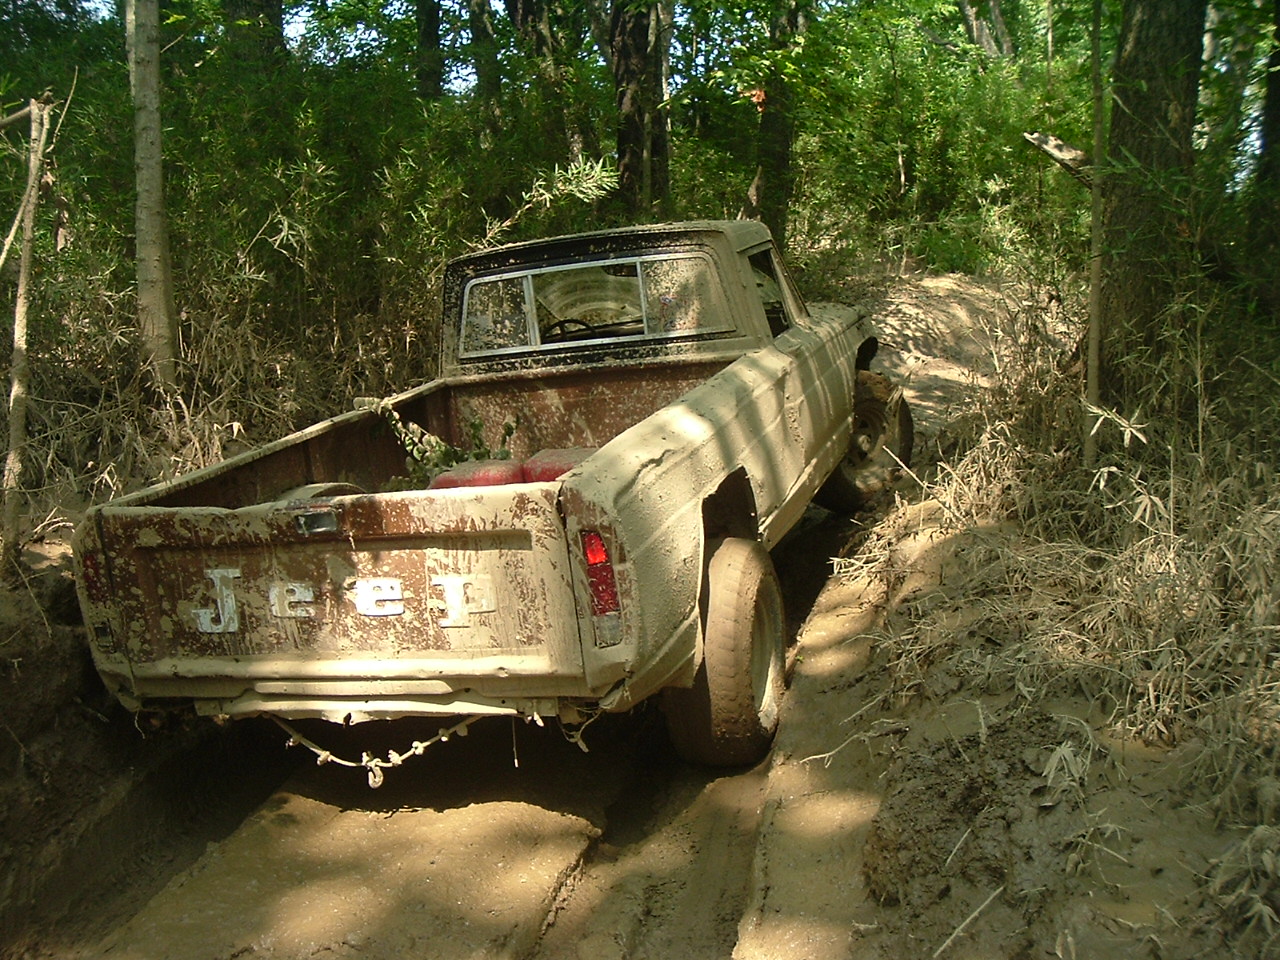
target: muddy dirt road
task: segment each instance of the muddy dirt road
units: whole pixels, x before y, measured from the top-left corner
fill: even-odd
[[[302,769],[226,839],[212,845],[197,863],[177,876],[135,916],[79,955],[148,958],[226,958],[250,955],[280,957],[525,956],[533,946],[560,893],[607,820],[607,812],[628,779],[626,766],[617,762],[636,734],[630,730],[603,731],[591,756],[534,728],[512,728],[499,721],[474,728],[468,738],[444,744],[374,793],[360,777],[331,767]]]
[[[756,850],[766,802],[767,765],[727,775],[691,767],[675,760],[656,710],[602,719],[586,731],[587,753],[552,729],[498,720],[482,723],[389,775],[382,789],[370,791],[361,772],[304,764],[232,834],[211,844],[200,859],[174,873],[154,897],[98,940],[49,948],[54,956],[210,960],[244,956],[400,958],[730,956],[738,939],[740,919],[751,907]],[[823,579],[831,546],[851,534],[851,522],[819,513],[778,553],[794,618],[802,618]],[[389,745],[426,735],[402,724],[388,726]]]

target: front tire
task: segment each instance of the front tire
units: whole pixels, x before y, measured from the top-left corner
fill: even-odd
[[[664,692],[663,707],[670,736],[678,753],[688,761],[715,766],[735,766],[755,763],[767,754],[776,732],[784,686],[785,621],[781,590],[770,557],[760,542],[730,537],[716,546],[707,570],[706,619],[703,660],[691,689],[670,689]]]
[[[857,375],[850,444],[847,452],[815,497],[816,502],[834,511],[851,513],[863,508],[874,498],[888,489],[901,474],[903,465],[909,465],[914,444],[914,426],[910,409],[901,392],[884,376],[862,369]]]

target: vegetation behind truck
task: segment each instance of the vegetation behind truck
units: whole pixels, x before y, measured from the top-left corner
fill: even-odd
[[[572,727],[604,711],[622,711],[660,691],[674,743],[689,759],[716,764],[752,763],[766,753],[777,723],[785,641],[782,600],[768,552],[816,497],[851,507],[888,446],[910,448],[910,416],[898,392],[866,369],[877,345],[857,320],[813,318],[797,296],[765,228],[753,221],[640,227],[515,245],[461,257],[446,268],[440,376],[396,397],[328,420],[256,450],[91,509],[76,535],[78,583],[97,670],[117,697],[133,710],[194,706],[201,715],[319,718],[341,724],[410,716],[555,718]],[[401,754],[365,759],[373,783]]]

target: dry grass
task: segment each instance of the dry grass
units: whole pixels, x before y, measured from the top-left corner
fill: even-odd
[[[1207,900],[1223,929],[1276,956],[1280,934],[1280,846],[1274,834],[1280,798],[1280,498],[1270,464],[1270,438],[1280,434],[1274,379],[1255,350],[1246,362],[1210,361],[1219,345],[1181,338],[1158,368],[1132,368],[1148,378],[1182,378],[1149,385],[1147,410],[1099,411],[1096,419],[1102,459],[1093,471],[1080,463],[1082,409],[1079,380],[1052,351],[1020,347],[1001,354],[996,384],[966,422],[955,425],[958,453],[941,463],[923,493],[940,528],[921,568],[904,570],[898,545],[911,536],[921,506],[899,509],[855,560],[837,561],[846,575],[879,578],[889,600],[878,646],[897,700],[930,695],[941,677],[955,678],[970,691],[1008,696],[1013,710],[1069,697],[1086,701],[1109,735],[1163,745],[1187,744],[1196,758],[1184,771],[1187,791],[1225,826],[1256,827],[1206,883]],[[1028,337],[1025,327],[1035,318],[1022,309],[1011,321],[1024,329],[995,331],[998,346],[1052,342],[1048,330]],[[1228,362],[1235,373],[1230,383],[1210,373]],[[1055,773],[1066,776],[1072,765],[1065,756]]]
[[[55,334],[37,338],[32,359],[34,374],[26,473],[30,521],[24,535],[39,536],[34,520],[53,515],[64,525],[89,505],[221,460],[240,451],[349,408],[357,395],[388,395],[431,377],[435,323],[419,316],[415,324],[383,325],[364,315],[326,318],[303,331],[271,331],[251,277],[240,277],[221,288],[201,291],[184,315],[178,392],[158,395],[141,368],[130,300],[95,288],[69,298]]]
[[[1256,827],[1215,866],[1209,879],[1209,891],[1222,912],[1238,931],[1238,945],[1260,958],[1271,960],[1280,956],[1280,827],[1261,825]]]
[[[535,223],[569,205],[598,198],[612,185],[614,175],[605,165],[587,163],[553,171],[535,179],[517,213],[472,242],[465,221],[435,233],[424,225],[409,235],[411,256],[387,258],[379,297],[354,302],[349,291],[329,287],[326,273],[309,269],[314,252],[306,219],[278,209],[252,236],[226,246],[214,243],[181,250],[177,295],[183,332],[176,394],[158,395],[141,369],[130,268],[118,246],[116,228],[90,219],[80,223],[78,240],[41,282],[32,337],[33,398],[24,480],[31,519],[22,534],[36,536],[36,517],[76,518],[85,506],[184,473],[348,409],[357,396],[388,396],[430,379],[437,374],[440,288],[444,256],[495,241],[524,217]],[[264,268],[263,257],[285,258],[294,270],[294,286]],[[299,169],[276,175],[315,174],[311,188],[323,187],[324,171]],[[309,198],[300,186],[289,180],[291,203]],[[215,226],[235,231],[235,216]]]

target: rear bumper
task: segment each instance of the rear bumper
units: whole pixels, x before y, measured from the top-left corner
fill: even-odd
[[[249,692],[230,700],[213,699],[194,701],[195,710],[202,715],[237,718],[266,714],[286,719],[320,719],[343,725],[348,725],[375,720],[391,720],[409,717],[507,716],[533,718],[558,717],[566,722],[580,722],[586,705],[549,698],[488,698],[469,692],[454,696],[438,696],[416,695],[342,698]]]
[[[140,666],[99,661],[98,669],[110,690],[131,710],[190,708],[203,715],[234,717],[269,714],[291,719],[319,718],[345,724],[400,717],[481,715],[558,716],[570,720],[609,691],[591,691],[581,674],[555,674],[540,656],[466,658],[465,675],[460,662],[400,660],[261,660],[232,662],[219,658],[157,661]]]

